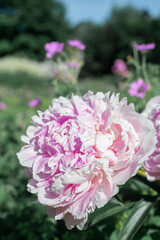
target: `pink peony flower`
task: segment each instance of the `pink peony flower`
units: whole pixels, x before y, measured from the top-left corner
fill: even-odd
[[[113,65],[112,68],[112,72],[113,72],[120,75],[124,77],[128,77],[129,73],[126,65],[124,61],[120,59],[116,59],[118,60],[115,60]]]
[[[0,110],[6,110],[7,107],[5,103],[4,102],[0,102]]]
[[[150,85],[146,84],[144,80],[140,79],[138,79],[138,80],[131,83],[130,86],[130,90],[129,88],[128,92],[130,96],[135,96],[139,98],[144,98],[145,96],[146,90],[147,92],[150,88]]]
[[[133,44],[133,47],[137,49],[139,51],[145,52],[149,50],[151,50],[155,48],[155,43],[149,43],[147,44],[140,44],[142,45],[137,44]]]
[[[146,117],[148,117],[153,123],[156,130],[157,138],[157,144],[155,150],[151,156],[144,162],[143,166],[147,176],[147,179],[150,181],[154,181],[158,179],[160,179],[160,96],[157,96],[153,98],[148,102],[144,111],[142,114]]]
[[[34,107],[38,106],[41,102],[41,99],[40,98],[36,98],[38,99],[30,100],[28,103],[28,104],[30,107]]]
[[[69,40],[68,39],[67,44],[73,47],[77,48],[81,50],[84,50],[85,48],[85,46],[81,41],[77,40]]]
[[[88,93],[82,97],[72,95],[71,99],[61,97],[57,99],[53,99],[52,104],[45,112],[38,111],[38,116],[32,116],[33,126],[30,126],[27,131],[27,136],[22,136],[22,140],[26,144],[17,155],[22,166],[26,167],[31,178],[28,184],[28,191],[37,195],[38,202],[46,206],[49,215],[57,220],[64,218],[67,228],[72,229],[75,225],[81,230],[88,219],[88,214],[94,211],[96,207],[101,209],[119,190],[118,185],[122,185],[131,177],[135,175],[146,158],[153,152],[156,141],[155,130],[151,121],[135,112],[133,103],[127,106],[127,101],[124,97],[119,103],[119,94],[113,94],[110,98],[108,93],[104,94],[99,92],[95,95],[91,92]]]
[[[54,53],[61,52],[63,50],[64,46],[64,44],[63,43],[55,42],[49,42],[51,43],[46,43],[44,46],[45,50],[47,51],[46,56],[47,58],[51,58],[56,54]]]

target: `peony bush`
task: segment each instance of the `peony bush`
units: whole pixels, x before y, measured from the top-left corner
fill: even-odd
[[[24,145],[17,154],[20,163],[24,168],[28,179],[27,190],[36,197],[36,203],[44,206],[58,233],[63,223],[54,221],[63,219],[68,230],[76,227],[80,230],[90,228],[92,233],[98,232],[103,239],[131,240],[144,222],[143,230],[139,232],[136,239],[140,239],[143,231],[152,239],[151,235],[158,236],[156,228],[158,224],[160,184],[160,163],[159,159],[160,153],[159,135],[160,117],[160,100],[158,84],[159,75],[157,66],[148,64],[146,57],[155,47],[155,43],[143,44],[132,43],[133,56],[127,56],[127,63],[121,59],[115,60],[111,71],[115,74],[114,81],[118,77],[114,87],[121,92],[121,100],[119,93],[101,92],[94,93],[90,91],[83,95],[78,86],[78,77],[83,61],[83,52],[85,45],[78,40],[68,40],[66,44],[55,42],[45,43],[46,58],[53,59],[52,69],[53,76],[54,98],[50,106],[44,111],[38,111],[32,118],[32,125],[26,130],[26,136],[21,136]],[[29,101],[28,105],[33,108],[42,107],[43,103],[42,98],[36,98]],[[83,231],[81,236],[85,235],[89,231]],[[109,229],[108,234],[103,233]],[[128,99],[124,97],[128,94]],[[72,233],[78,231],[74,229]],[[107,221],[108,217],[112,220]]]

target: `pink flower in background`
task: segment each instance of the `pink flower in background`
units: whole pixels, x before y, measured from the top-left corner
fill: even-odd
[[[80,66],[78,62],[74,61],[70,62],[65,62],[65,65],[68,66],[69,66],[76,69],[80,67],[78,66]]]
[[[73,47],[77,48],[81,50],[84,50],[85,48],[85,46],[81,41],[77,40],[69,40],[68,39],[67,44]]]
[[[157,144],[155,150],[152,155],[151,154],[145,162],[144,162],[143,166],[147,176],[147,179],[150,181],[154,181],[158,179],[160,179],[160,96],[155,96],[157,97],[152,98],[147,104],[145,109],[142,114],[146,117],[148,117],[153,123],[156,130],[157,138]]]
[[[36,107],[41,103],[41,99],[40,98],[36,98],[38,99],[30,100],[28,103],[28,105],[31,107]]]
[[[133,45],[138,51],[147,52],[145,51],[151,50],[155,48],[155,43],[150,43],[146,44],[140,44],[142,45],[137,44],[133,44]]]
[[[48,58],[52,58],[55,54],[56,53],[61,52],[63,50],[64,46],[64,45],[63,43],[55,42],[49,42],[51,43],[46,43],[44,46],[45,50],[47,51],[46,56]]]
[[[150,85],[146,84],[144,80],[140,79],[138,79],[138,80],[131,83],[130,86],[130,90],[129,88],[128,92],[130,96],[135,96],[139,98],[144,98],[145,96],[146,90],[147,92],[150,88]]]
[[[57,99],[53,99],[51,106],[44,112],[38,111],[38,115],[32,117],[33,126],[30,126],[27,130],[27,136],[22,136],[25,145],[17,155],[22,166],[26,167],[30,178],[28,185],[28,191],[37,195],[38,202],[47,207],[47,211],[49,215],[57,220],[64,218],[67,228],[72,229],[75,225],[81,230],[88,219],[88,214],[94,211],[96,207],[101,209],[119,190],[118,185],[122,185],[131,177],[136,174],[144,161],[154,150],[156,142],[155,130],[151,121],[140,114],[136,113],[133,104],[127,105],[126,97],[119,101],[119,94],[114,94],[109,97],[109,93],[104,94],[100,92],[94,95],[91,91],[86,94],[82,97],[72,95],[71,99],[61,97]]]
[[[74,61],[75,62],[72,62],[70,63],[71,67],[75,68],[75,69],[79,68],[79,63],[78,63]]]
[[[118,60],[115,60],[113,65],[112,68],[112,72],[116,73],[117,74],[122,75],[124,77],[128,77],[129,73],[126,65],[124,61],[120,59],[116,59]]]
[[[4,102],[0,102],[0,110],[5,110],[7,107],[5,103]]]

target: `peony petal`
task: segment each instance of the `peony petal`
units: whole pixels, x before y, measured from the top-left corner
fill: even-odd
[[[33,164],[35,159],[37,158],[36,152],[34,151],[32,146],[30,145],[26,146],[24,146],[21,150],[21,151],[17,153],[17,155],[21,165],[27,167],[32,167]]]

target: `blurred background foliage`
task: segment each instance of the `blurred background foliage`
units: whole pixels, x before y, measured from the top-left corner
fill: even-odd
[[[17,0],[0,0],[0,27],[1,31],[0,48],[0,56],[3,56],[7,54],[12,54],[14,53],[30,57],[30,58],[38,60],[43,60],[45,55],[43,47],[46,42],[55,41],[65,41],[70,31],[71,31],[65,19],[65,9],[62,4],[54,0],[46,0],[45,2],[37,0],[23,0],[25,1]]]
[[[0,56],[15,54],[28,57],[40,61],[44,60],[45,54],[43,47],[46,42],[55,41],[65,42],[68,39],[78,39],[83,41],[86,46],[86,63],[81,74],[83,76],[87,74],[92,75],[103,75],[109,72],[115,58],[121,58],[125,60],[126,55],[132,52],[129,44],[136,40],[138,43],[149,42],[155,42],[157,51],[154,51],[150,56],[150,60],[155,63],[159,63],[160,55],[160,47],[158,43],[160,42],[160,17],[151,17],[147,11],[140,11],[130,7],[118,8],[114,6],[110,19],[100,25],[89,22],[84,22],[79,24],[74,27],[70,26],[66,19],[66,10],[61,2],[54,0],[45,0],[45,2],[37,0],[0,0],[0,27],[1,31],[0,40]]]
[[[50,220],[45,212],[45,208],[37,204],[33,204],[36,198],[26,191],[27,180],[24,175],[23,169],[19,164],[16,155],[22,145],[20,138],[24,133],[31,121],[31,117],[36,113],[37,109],[44,111],[48,106],[54,96],[54,89],[51,85],[51,76],[46,74],[44,43],[52,41],[66,42],[69,39],[79,39],[86,45],[85,56],[85,64],[82,70],[78,86],[82,94],[89,90],[94,92],[101,91],[105,92],[110,91],[118,92],[121,90],[121,97],[126,96],[127,90],[123,91],[123,82],[120,90],[115,76],[108,75],[115,59],[120,58],[126,60],[126,56],[132,54],[131,42],[136,41],[139,43],[155,42],[156,46],[156,50],[148,54],[148,60],[159,65],[160,53],[160,17],[155,18],[151,16],[146,12],[142,12],[130,7],[120,8],[114,7],[110,19],[99,25],[89,22],[80,23],[72,28],[66,20],[66,11],[64,6],[59,1],[53,0],[0,0],[0,101],[4,101],[8,108],[4,111],[0,110],[0,240],[40,240],[90,240],[97,238],[104,240],[116,240],[119,232],[124,222],[128,215],[130,208],[126,208],[122,212],[107,219],[107,225],[104,219],[95,226],[90,226],[87,230],[81,231],[75,229],[71,231],[67,230],[63,221],[53,222]],[[145,240],[160,239],[159,226],[160,228],[160,208],[158,207],[149,216],[143,227],[135,236],[133,240]],[[146,196],[150,190],[133,177],[121,191],[126,203],[130,199],[137,201]],[[27,101],[39,97],[42,99],[41,105],[36,108],[30,108]],[[129,101],[133,101],[138,104],[140,100],[130,96]],[[158,65],[154,73],[159,76]],[[155,89],[158,95],[160,89]]]

